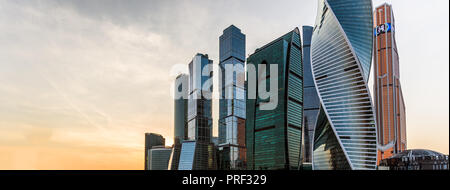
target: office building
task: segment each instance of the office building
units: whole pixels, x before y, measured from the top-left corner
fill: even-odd
[[[449,170],[448,156],[431,150],[413,149],[415,150],[409,150],[396,154],[392,157],[381,160],[379,168],[385,168],[388,170]]]
[[[320,110],[314,135],[313,170],[375,170],[377,166],[377,131],[371,96],[367,84],[371,66],[373,43],[373,25],[372,0],[319,0],[318,12],[311,42],[311,58],[313,78],[315,82],[321,104]]]
[[[152,133],[145,133],[145,170],[149,170],[148,164],[149,162],[149,156],[148,154],[150,149],[155,146],[165,146],[165,138],[162,136],[158,134]]]
[[[302,39],[303,44],[302,48],[303,52],[303,62],[304,70],[303,68],[304,84],[304,117],[303,121],[304,125],[303,130],[303,144],[302,148],[303,152],[302,163],[302,169],[311,168],[312,162],[312,156],[314,140],[314,133],[317,117],[319,113],[320,104],[320,100],[318,96],[312,73],[311,66],[311,40],[313,31],[313,27],[309,26],[303,26],[302,30],[303,41]]]
[[[224,170],[228,170],[245,169],[246,159],[245,134],[245,111],[246,109],[244,80],[245,82],[245,48],[246,38],[239,28],[238,28],[233,25],[225,29],[220,37],[219,50],[220,61],[219,66],[221,70],[220,91],[221,96],[219,108],[219,118],[218,122],[219,130],[219,150],[220,158],[219,169]],[[228,72],[228,77],[227,74],[226,69],[233,69]]]
[[[187,119],[187,133],[186,140],[182,143],[181,154],[180,152],[179,170],[207,170],[216,169],[217,166],[215,158],[215,148],[212,142],[212,91],[213,87],[212,74],[213,61],[208,59],[208,55],[197,54],[189,64],[189,93]]]
[[[168,170],[168,165],[170,156],[172,152],[172,148],[163,146],[155,146],[148,150],[149,160],[148,162],[149,170]]]
[[[187,133],[187,139],[191,140],[207,142],[211,142],[212,132],[212,93],[213,89],[212,78],[212,70],[213,64],[212,60],[209,60],[208,55],[196,54],[189,65],[189,90],[188,111],[187,120],[188,118]],[[211,74],[204,76],[202,74],[202,72],[207,72]]]
[[[182,143],[187,137],[187,117],[188,99],[181,97],[176,98],[174,104],[174,141],[173,150],[170,161],[170,170],[177,170],[178,168],[181,151]],[[189,90],[189,76],[185,74],[181,74],[177,76],[175,86],[175,91],[184,94],[186,98]]]
[[[406,113],[400,80],[400,75],[399,58],[395,35],[395,19],[391,5],[387,4],[383,4],[375,9],[374,16],[374,34],[375,38],[374,47],[374,87],[373,91],[374,95],[374,101],[377,119],[378,135],[378,145],[379,149],[378,156],[378,160],[388,158],[407,149],[406,128]]]
[[[303,115],[303,77],[302,54],[300,32],[298,28],[292,31],[264,46],[258,49],[251,55],[247,58],[247,67],[252,66],[258,71],[257,78],[247,78],[247,89],[251,88],[252,80],[256,81],[256,90],[265,83],[270,84],[272,79],[279,87],[275,89],[278,96],[276,100],[262,99],[259,96],[255,99],[248,98],[246,106],[246,134],[247,156],[247,168],[251,170],[273,170],[298,169],[301,156],[301,147]],[[261,107],[278,102],[275,109],[271,110],[266,110]],[[272,74],[270,65],[274,65],[278,72]],[[266,64],[267,72],[259,72],[259,67],[264,68]],[[269,85],[264,86],[270,89]],[[265,79],[261,81],[256,79]]]

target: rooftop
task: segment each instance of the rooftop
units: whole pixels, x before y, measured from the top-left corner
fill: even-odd
[[[444,154],[430,150],[420,149],[413,149],[411,150],[407,150],[397,154],[391,157],[392,158],[410,157],[418,157],[431,156],[429,157],[437,156],[441,157],[445,156]]]

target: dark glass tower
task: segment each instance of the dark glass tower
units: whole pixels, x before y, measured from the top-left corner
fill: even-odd
[[[278,86],[278,106],[273,110],[266,110],[260,109],[260,105],[268,103],[267,99],[247,99],[246,123],[247,165],[248,169],[259,170],[271,170],[298,169],[301,156],[301,147],[303,115],[303,76],[302,53],[300,32],[297,28],[292,31],[261,48],[257,49],[247,60],[248,66],[252,65],[258,70],[259,65],[266,64],[269,69],[271,64],[275,64],[278,69],[277,76],[271,76],[270,71],[266,72],[266,76],[257,76],[257,78],[264,78],[263,82],[270,83],[270,80],[277,80]],[[250,81],[255,79],[248,78],[247,89],[249,89]],[[257,82],[256,88],[257,90],[262,83]]]
[[[318,96],[313,77],[311,67],[311,40],[313,31],[313,27],[309,26],[303,26],[303,64],[304,68],[303,72],[304,80],[304,120],[303,147],[303,161],[302,163],[305,169],[310,168],[312,163],[312,156],[314,137],[314,133],[317,117],[319,113],[320,104],[320,100]]]
[[[178,99],[175,99],[174,110],[175,112],[174,117],[174,141],[173,150],[170,161],[170,170],[177,170],[178,168],[181,151],[182,146],[182,142],[187,138],[187,116],[188,100],[182,97]],[[189,86],[188,87],[189,81],[189,75],[184,74],[180,74],[176,79],[175,90],[176,91],[186,95],[188,94]],[[184,83],[186,86],[182,86]]]
[[[149,166],[148,165],[149,161],[149,157],[148,153],[150,149],[155,146],[165,146],[165,138],[162,136],[158,134],[150,133],[145,133],[145,170],[149,170]]]
[[[245,35],[236,27],[233,25],[224,30],[219,42],[220,56],[220,61],[219,65],[221,69],[221,92],[219,120],[219,152],[220,158],[219,169],[225,170],[234,169],[245,169],[246,156],[245,139],[245,88],[244,84],[245,76]],[[233,77],[226,77],[226,68],[236,68],[233,73]],[[227,94],[232,96],[227,96]]]

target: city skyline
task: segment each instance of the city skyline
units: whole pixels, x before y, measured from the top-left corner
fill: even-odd
[[[170,84],[175,76],[168,76],[171,65],[188,63],[196,52],[208,53],[214,64],[218,64],[218,37],[224,28],[235,23],[248,37],[246,51],[249,55],[258,47],[294,28],[314,24],[317,1],[294,1],[292,11],[283,11],[287,8],[279,4],[260,3],[258,11],[250,8],[253,2],[231,1],[236,15],[221,19],[220,7],[225,1],[199,3],[205,7],[195,7],[191,3],[176,2],[172,8],[168,2],[152,2],[133,1],[129,4],[114,2],[103,8],[100,2],[91,3],[46,1],[25,3],[21,2],[0,1],[0,29],[6,33],[7,38],[0,37],[0,92],[5,95],[0,100],[0,118],[6,118],[0,122],[0,169],[142,169],[144,132],[152,132],[164,135],[169,146],[173,143],[173,101],[170,97]],[[408,148],[425,148],[448,154],[448,19],[441,23],[437,17],[448,12],[448,2],[432,1],[426,4],[408,0],[391,2],[395,11],[397,26],[397,40],[401,65],[401,81],[407,109]],[[213,110],[214,136],[217,136],[218,102],[214,101]],[[168,8],[179,9],[192,8],[192,12],[169,15]],[[416,54],[417,43],[422,47],[432,47],[437,49],[422,49],[423,54]],[[127,16],[116,16],[112,13],[121,9]],[[419,17],[414,11],[430,11]],[[375,0],[374,7],[385,2]],[[17,23],[10,21],[10,17],[17,17]],[[198,20],[194,25],[186,24],[193,20]],[[22,157],[33,160],[27,163]],[[82,162],[73,164],[74,159]],[[278,15],[270,12],[284,12]],[[150,12],[144,9],[150,7]]]

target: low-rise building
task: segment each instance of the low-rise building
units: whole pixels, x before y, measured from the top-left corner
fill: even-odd
[[[419,149],[410,150],[404,151],[389,158],[381,160],[379,168],[382,168],[392,170],[448,170],[449,168],[448,156],[434,151],[428,150]]]

